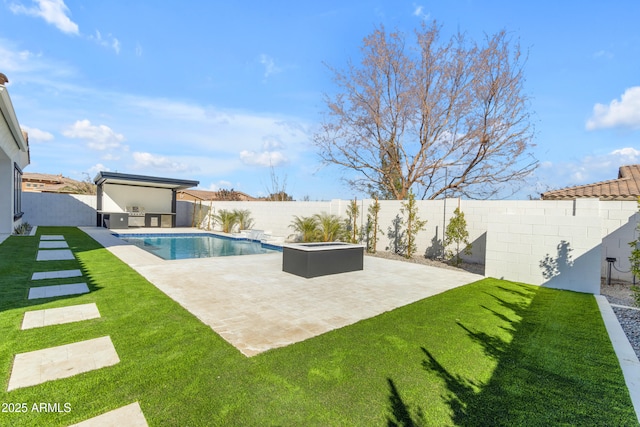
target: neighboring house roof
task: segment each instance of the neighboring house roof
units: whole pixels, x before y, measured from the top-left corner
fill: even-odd
[[[640,164],[619,167],[618,179],[609,180],[586,185],[565,188],[546,192],[541,195],[543,200],[572,200],[578,198],[598,198],[602,200],[633,201],[637,200],[640,196]]]
[[[223,194],[223,192],[202,190],[186,189],[178,192],[178,197],[185,198],[180,196],[181,193],[190,196],[194,199],[205,201],[212,201],[229,200],[225,196],[232,192],[229,190]],[[241,201],[253,201],[260,200],[240,191],[232,190],[233,194]]]
[[[60,174],[56,175],[52,174],[32,173],[24,172],[22,177],[23,187],[23,191],[56,192],[68,192],[68,189],[79,185],[80,181],[65,177]]]

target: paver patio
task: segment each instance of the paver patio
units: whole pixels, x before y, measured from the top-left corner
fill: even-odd
[[[475,274],[365,256],[364,270],[309,279],[282,272],[282,253],[166,261],[112,236],[106,229],[82,228],[165,293],[175,300],[246,355],[251,356],[273,348],[285,346],[359,321],[416,301],[484,278]]]
[[[25,312],[21,328],[22,330],[60,324],[70,323],[80,321],[99,318],[100,314],[95,303],[76,305],[71,306]]]
[[[122,426],[135,427],[146,427],[148,425],[138,402],[133,403],[103,414],[82,422],[68,426],[71,427],[118,427]]]
[[[73,376],[78,374],[113,365],[119,362],[118,356],[109,336],[98,338],[60,346],[15,355],[15,357],[7,391],[43,383],[49,381]]]
[[[90,292],[86,283],[77,283],[75,284],[55,285],[51,286],[33,287],[29,289],[29,294],[28,299],[49,298],[53,297],[70,295],[87,293]]]

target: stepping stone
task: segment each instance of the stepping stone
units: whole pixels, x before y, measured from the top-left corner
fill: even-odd
[[[81,270],[77,269],[73,270],[64,270],[44,272],[39,272],[33,273],[31,280],[36,280],[56,278],[66,278],[73,277],[82,276]]]
[[[30,288],[28,299],[48,298],[62,296],[87,293],[90,292],[86,283],[75,283],[77,284],[56,285]]]
[[[41,240],[64,240],[64,236],[62,235],[41,235],[40,241]]]
[[[39,249],[43,249],[62,248],[68,248],[68,244],[64,241],[41,241],[39,244]]]
[[[85,304],[56,308],[32,311],[26,312],[24,316],[21,329],[23,330],[59,324],[63,324],[68,323],[92,319],[101,317],[97,307],[95,303]]]
[[[71,260],[75,259],[71,251],[67,249],[54,249],[50,250],[40,250],[38,251],[36,260],[39,261],[64,260]]]
[[[138,402],[133,403],[128,405],[103,414],[82,422],[68,426],[71,427],[100,427],[111,426],[116,427],[120,426],[139,427],[147,427],[148,425],[140,407]]]
[[[79,342],[15,355],[14,361],[7,391],[39,384],[49,381],[69,377],[86,372],[117,364],[120,360],[109,336]]]

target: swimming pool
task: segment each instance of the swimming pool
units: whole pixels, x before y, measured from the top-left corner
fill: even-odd
[[[165,260],[229,256],[264,254],[283,251],[280,247],[264,244],[258,241],[243,239],[238,239],[210,234],[165,234],[161,235],[155,234],[116,234],[120,239],[133,244]]]

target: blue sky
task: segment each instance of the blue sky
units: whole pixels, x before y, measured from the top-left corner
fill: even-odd
[[[619,165],[640,163],[640,32],[636,21],[640,13],[639,1],[422,1],[259,1],[231,2],[208,1],[2,0],[0,7],[0,70],[11,80],[7,86],[19,121],[30,134],[31,164],[24,172],[59,173],[80,180],[101,170],[199,180],[201,189],[233,188],[259,197],[272,188],[269,164],[294,198],[324,199],[362,197],[341,183],[341,170],[322,166],[310,140],[324,110],[323,94],[335,91],[327,65],[343,69],[348,59],[357,60],[362,40],[378,25],[410,33],[425,20],[438,20],[446,37],[460,29],[476,40],[505,28],[528,52],[525,89],[530,98],[536,132],[534,154],[541,163],[530,183],[517,195],[522,198],[546,189],[616,178]]]

